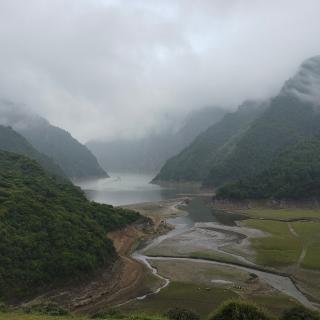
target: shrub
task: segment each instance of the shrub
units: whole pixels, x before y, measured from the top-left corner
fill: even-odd
[[[181,308],[174,308],[169,310],[165,313],[165,315],[166,317],[171,320],[199,320],[200,318],[200,316],[194,312],[193,311]]]
[[[27,313],[36,313],[53,316],[59,316],[66,315],[69,313],[68,310],[65,309],[61,307],[57,304],[55,303],[50,302],[46,303],[41,303],[32,305],[24,308],[24,311]]]
[[[236,301],[230,301],[223,304],[214,314],[209,320],[271,320],[271,318],[262,310],[255,305],[246,302]]]
[[[281,318],[281,320],[320,320],[320,316],[318,312],[310,310],[302,306],[297,306],[299,307],[294,307],[284,312]]]

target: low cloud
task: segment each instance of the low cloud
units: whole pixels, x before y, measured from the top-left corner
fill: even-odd
[[[152,129],[159,130],[175,119],[194,109],[210,105],[220,105],[232,109],[243,100],[266,98],[278,92],[283,82],[296,72],[298,65],[307,58],[320,53],[320,43],[318,39],[320,31],[320,2],[316,0],[297,1],[287,0],[221,0],[185,1],[123,0],[115,1],[99,0],[1,0],[0,8],[0,98],[23,104],[28,111],[36,112],[70,131],[83,142],[95,138],[131,137],[140,136]]]

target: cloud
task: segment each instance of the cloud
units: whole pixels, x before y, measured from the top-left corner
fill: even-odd
[[[82,141],[94,138],[132,137],[142,135],[152,128],[160,129],[168,125],[168,115],[173,118],[184,115],[191,110],[209,105],[221,105],[231,108],[248,98],[265,98],[276,93],[286,79],[293,75],[301,62],[309,57],[320,53],[320,44],[318,37],[320,30],[320,2],[316,0],[214,0],[170,0],[109,0],[1,0],[0,8],[0,98],[23,104],[29,110],[48,118],[51,122],[67,129]]]

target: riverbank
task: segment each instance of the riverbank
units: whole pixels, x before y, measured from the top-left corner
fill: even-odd
[[[170,295],[178,305],[186,308],[188,304],[193,305],[194,297],[186,295],[191,285],[198,286],[207,292],[211,304],[218,300],[216,295],[212,296],[213,292],[217,293],[221,288],[225,294],[220,296],[231,297],[237,296],[254,301],[272,310],[276,313],[283,310],[284,306],[297,305],[297,300],[309,307],[314,307],[296,287],[289,277],[276,270],[269,270],[250,261],[248,257],[254,257],[255,253],[250,246],[252,239],[268,237],[268,233],[252,228],[246,228],[242,225],[230,227],[210,222],[208,223],[197,223],[193,226],[184,227],[176,223],[177,230],[172,231],[147,245],[139,252],[141,260],[145,260],[156,269],[158,274],[165,278],[170,280],[170,284],[158,294],[149,296],[145,299],[132,301],[121,309],[127,311],[137,310],[151,313],[172,305],[168,299]],[[237,245],[243,249],[249,250],[245,258],[236,251],[232,253],[232,245]],[[199,283],[198,278],[200,265],[206,265],[207,270],[205,276],[201,277],[203,281]],[[243,273],[242,281],[234,281],[234,274]],[[208,276],[214,268],[217,277],[213,279]],[[154,203],[143,208],[147,211],[154,209]],[[162,218],[161,208],[158,204],[159,212],[154,216]],[[178,286],[181,297],[175,296]],[[225,273],[227,267],[230,271],[227,277]],[[175,209],[172,216],[176,217]],[[204,248],[210,251],[205,253]],[[230,257],[237,259],[231,261]],[[175,218],[176,222],[181,220]]]

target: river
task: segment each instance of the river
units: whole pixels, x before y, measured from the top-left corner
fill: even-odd
[[[109,178],[78,182],[75,183],[82,188],[89,199],[101,203],[111,204],[117,206],[173,199],[185,194],[193,194],[197,192],[197,189],[191,186],[187,187],[186,186],[166,188],[148,183],[153,179],[153,175],[141,174],[115,173],[111,173]],[[236,214],[228,214],[208,208],[203,197],[194,197],[185,209],[188,213],[188,215],[170,219],[169,222],[177,227],[176,229],[166,235],[154,239],[152,243],[147,246],[157,245],[164,240],[190,230],[194,227],[196,223],[213,223],[223,226],[235,226],[235,221],[242,219],[243,216]],[[312,308],[313,306],[309,300],[299,291],[289,277],[263,271],[248,267],[240,266],[201,259],[157,257],[149,257],[144,254],[146,247],[132,254],[134,258],[144,263],[157,276],[163,280],[165,280],[164,285],[152,294],[156,294],[170,283],[170,280],[158,274],[156,269],[152,267],[149,261],[156,260],[183,260],[195,261],[198,263],[205,263],[225,265],[231,265],[235,268],[253,273],[278,290],[296,299],[306,306]],[[147,296],[142,296],[135,299],[142,299]]]

